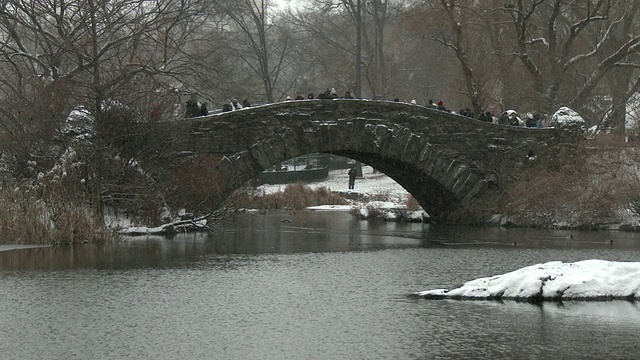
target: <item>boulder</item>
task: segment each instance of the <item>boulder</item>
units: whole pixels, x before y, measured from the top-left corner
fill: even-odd
[[[561,107],[552,115],[548,126],[570,130],[577,130],[586,131],[586,121],[575,111],[567,107]]]

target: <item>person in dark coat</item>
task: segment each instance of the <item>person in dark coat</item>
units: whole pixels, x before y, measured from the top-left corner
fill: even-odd
[[[480,113],[478,120],[488,122],[492,122],[493,118],[490,112],[488,111],[484,113]]]
[[[208,115],[209,111],[208,113],[207,103],[202,103],[200,107],[200,114],[201,116],[205,116]]]
[[[344,98],[347,99],[353,99],[353,97],[350,93],[350,91],[346,91]]]
[[[349,189],[354,189],[355,182],[356,176],[356,172],[355,168],[352,167],[349,171],[348,174],[349,178],[349,182],[348,183]]]
[[[185,116],[188,117],[195,117],[200,116],[200,109],[198,104],[196,100],[190,99],[191,100],[187,100],[185,108],[186,108],[186,112]]]
[[[331,97],[331,92],[329,88],[327,88],[325,92],[319,94],[319,99],[330,99]]]
[[[525,121],[525,126],[529,128],[535,128],[537,125],[537,120],[532,113],[528,113],[527,115],[527,119]]]

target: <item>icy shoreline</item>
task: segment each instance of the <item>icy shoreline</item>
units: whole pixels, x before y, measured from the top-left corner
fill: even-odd
[[[49,247],[52,245],[38,245],[32,244],[34,245],[28,244],[0,244],[0,252],[3,251],[19,250],[24,249],[29,249],[45,247]]]

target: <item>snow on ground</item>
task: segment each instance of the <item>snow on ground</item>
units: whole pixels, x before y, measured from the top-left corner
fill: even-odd
[[[324,187],[334,192],[340,192],[350,201],[350,205],[325,205],[309,207],[310,210],[327,211],[348,211],[354,208],[358,208],[359,216],[364,219],[369,218],[370,210],[375,209],[382,211],[382,217],[387,220],[395,220],[399,216],[415,221],[422,221],[429,216],[423,210],[413,211],[405,210],[407,201],[410,194],[400,185],[388,176],[366,165],[362,167],[363,177],[356,179],[354,189],[348,189],[348,169],[331,170],[327,179],[321,181],[306,183],[309,188],[314,189]],[[266,184],[257,188],[257,192],[268,194],[283,191],[287,184]],[[403,214],[399,215],[400,210]]]
[[[422,297],[436,299],[446,298],[475,300],[506,299],[532,301],[591,300],[634,299],[640,297],[640,262],[615,262],[593,259],[572,263],[565,263],[557,261],[534,265],[501,275],[473,280],[466,283],[462,286],[453,290],[439,289],[423,291],[416,294]]]
[[[41,245],[21,244],[9,244],[7,245],[0,245],[0,251],[6,251],[22,249],[27,249],[43,247],[48,247],[52,245]]]
[[[386,205],[390,206],[401,207],[405,205],[409,193],[400,185],[391,178],[380,172],[374,172],[373,168],[369,166],[363,166],[363,178],[356,178],[355,187],[352,191],[348,189],[348,169],[331,170],[327,179],[321,181],[308,183],[304,184],[313,189],[323,187],[327,188],[334,192],[338,191],[346,194],[361,195],[369,199],[376,198],[387,198]],[[258,190],[267,194],[283,191],[287,184],[267,184],[259,186]]]

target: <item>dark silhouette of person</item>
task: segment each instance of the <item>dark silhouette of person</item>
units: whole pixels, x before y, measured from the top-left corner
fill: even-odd
[[[330,99],[331,97],[331,91],[328,87],[325,92],[319,94],[319,99]]]
[[[202,103],[200,107],[200,114],[201,116],[205,116],[209,114],[207,106],[207,103]]]
[[[355,168],[352,167],[349,171],[348,173],[349,179],[349,184],[348,182],[349,188],[350,189],[354,189],[355,182],[356,176],[356,172]]]
[[[186,117],[195,117],[200,116],[200,108],[196,100],[191,99],[186,101]]]
[[[353,97],[350,93],[350,91],[346,91],[345,94],[344,98],[347,99],[353,99]]]
[[[480,113],[478,120],[488,122],[492,122],[493,118],[492,114],[488,111],[484,113]]]

